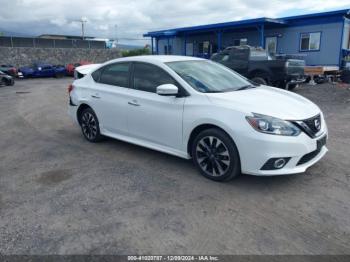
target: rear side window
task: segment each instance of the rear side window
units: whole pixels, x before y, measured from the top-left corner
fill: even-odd
[[[214,61],[221,62],[225,62],[229,60],[230,58],[229,54],[227,53],[220,53],[216,55],[211,59]]]
[[[128,63],[115,63],[117,64],[108,65],[99,70],[93,73],[92,76],[96,82],[95,77],[98,79],[97,82],[99,82],[105,84],[117,86],[122,87],[128,87],[129,71],[130,64]],[[96,72],[100,71],[101,70],[99,77],[98,76],[99,73],[96,73]],[[95,73],[97,74],[94,76]]]
[[[247,49],[234,49],[232,50],[230,55],[231,55],[232,60],[247,60],[249,55],[249,50]]]
[[[160,68],[156,66],[150,64],[144,63],[135,63],[134,68],[134,87],[135,89],[143,91],[156,93],[156,90],[157,86],[164,84],[173,84],[179,86],[176,82],[167,72]]]
[[[97,70],[91,74],[91,75],[94,80],[94,81],[99,82],[100,77],[101,69],[99,69]]]

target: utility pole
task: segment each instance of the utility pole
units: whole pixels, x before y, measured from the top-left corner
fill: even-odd
[[[85,23],[89,22],[88,21],[86,17],[81,17],[81,19],[79,20],[73,20],[76,22],[80,22],[81,24],[81,26],[82,40],[86,39],[85,38]]]
[[[115,31],[115,48],[117,48],[118,44],[118,25],[116,24],[114,25]]]
[[[82,40],[84,40],[85,36],[85,23],[87,23],[87,18],[86,17],[82,17],[80,21],[81,21],[82,25]]]

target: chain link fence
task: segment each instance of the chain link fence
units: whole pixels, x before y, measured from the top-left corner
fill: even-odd
[[[81,40],[48,39],[40,38],[15,37],[8,37],[0,37],[0,47],[21,47],[44,48],[75,48],[98,49],[105,49],[107,44],[103,41]]]

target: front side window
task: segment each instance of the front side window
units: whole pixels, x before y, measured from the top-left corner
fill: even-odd
[[[226,92],[230,91],[234,91],[252,86],[252,83],[243,77],[231,70],[219,64],[209,61],[204,60],[196,61],[185,61],[171,62],[165,63],[173,70],[182,78],[192,87],[196,90],[200,92],[207,93]]]
[[[315,32],[313,33],[303,33],[301,34],[300,45],[300,50],[303,51],[316,51],[320,50],[321,32]]]
[[[211,59],[214,61],[219,62],[227,62],[229,60],[230,56],[227,52],[222,52],[224,53],[219,53],[214,55]]]
[[[129,71],[130,64],[128,63],[118,63],[114,64],[108,65],[101,69],[99,78],[98,82],[105,84],[117,86],[122,87],[128,87]],[[93,77],[95,80],[94,74],[93,72]]]
[[[156,93],[156,89],[159,85],[166,84],[172,84],[177,85],[174,79],[166,72],[162,69],[154,65],[149,64],[145,63],[135,63],[134,68],[134,88],[138,90],[149,92]]]

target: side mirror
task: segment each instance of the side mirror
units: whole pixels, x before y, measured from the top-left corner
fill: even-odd
[[[172,84],[165,84],[161,85],[156,88],[156,92],[158,95],[167,96],[174,96],[178,95],[178,87]]]

